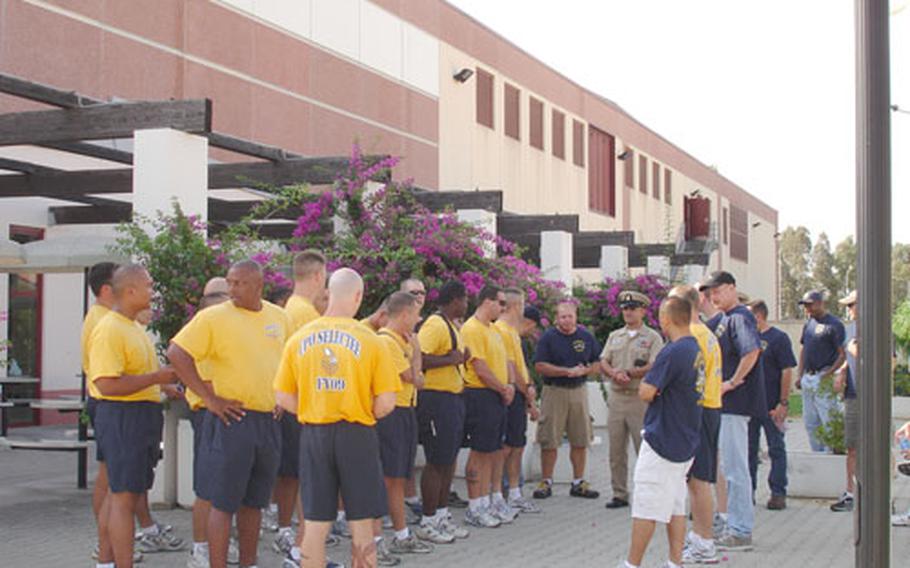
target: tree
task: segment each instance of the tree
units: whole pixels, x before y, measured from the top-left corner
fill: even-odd
[[[834,269],[836,278],[840,289],[838,293],[838,297],[843,297],[856,287],[857,250],[855,242],[852,236],[848,236],[836,246],[834,253]]]
[[[835,261],[831,249],[830,242],[826,234],[823,231],[819,236],[812,250],[811,258],[812,272],[812,284],[814,288],[827,292],[829,300],[833,301],[840,297],[839,295],[841,288],[835,272]]]
[[[892,288],[891,295],[892,305],[892,310],[896,310],[910,295],[910,258],[910,244],[897,243],[893,246],[892,253]]]
[[[780,238],[781,292],[781,309],[783,318],[800,318],[801,314],[797,303],[805,291],[811,286],[810,259],[812,244],[809,232],[807,228],[801,226],[796,228],[788,227],[782,232]]]
[[[910,350],[910,300],[905,300],[895,312],[892,324],[893,332],[896,344],[904,351]]]

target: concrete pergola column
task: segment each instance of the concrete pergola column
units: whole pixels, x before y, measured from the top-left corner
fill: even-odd
[[[573,282],[573,234],[563,231],[543,231],[540,235],[540,259],[542,274],[548,279],[562,282],[565,286],[568,293],[571,293]]]
[[[670,275],[670,257],[658,255],[656,256],[647,256],[647,273],[653,275],[659,276],[665,279],[669,279]]]
[[[704,278],[706,267],[699,265],[685,265],[683,268],[684,280],[686,284],[695,284],[699,282]]]
[[[459,209],[456,213],[458,219],[462,222],[471,224],[493,235],[497,235],[497,215],[484,209]],[[482,246],[487,257],[492,258],[496,256],[496,246],[493,242],[483,241]]]
[[[628,248],[620,245],[607,245],[601,247],[600,269],[603,279],[610,278],[616,280],[623,280],[628,277]]]
[[[151,129],[134,132],[133,187],[133,213],[153,220],[159,211],[166,214],[171,214],[173,200],[179,204],[185,215],[197,215],[203,222],[207,221],[208,163],[208,138],[170,129]],[[175,505],[178,495],[178,461],[192,462],[192,444],[182,448],[178,442],[178,418],[174,409],[166,410],[163,434],[163,458],[157,466],[155,483],[149,494],[149,502]]]

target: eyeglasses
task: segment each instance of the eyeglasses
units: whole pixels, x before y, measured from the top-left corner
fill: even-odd
[[[413,290],[409,291],[409,293],[414,296],[424,296],[426,295],[426,291],[424,290]]]
[[[852,308],[855,307],[856,303],[855,302],[853,303],[846,304],[847,309],[848,308]]]
[[[507,302],[504,300],[499,300],[498,302],[501,307],[505,307],[507,306]]]

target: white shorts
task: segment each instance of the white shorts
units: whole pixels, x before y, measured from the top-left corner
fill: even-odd
[[[669,461],[657,454],[643,438],[634,473],[634,488],[631,513],[633,518],[657,521],[668,524],[672,516],[684,516],[686,512],[687,487],[686,476],[694,460],[678,463]]]

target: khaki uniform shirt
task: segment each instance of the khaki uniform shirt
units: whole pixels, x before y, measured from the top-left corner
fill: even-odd
[[[652,363],[663,346],[663,340],[658,332],[642,324],[642,327],[634,332],[625,327],[611,333],[608,337],[600,358],[613,368],[626,371]],[[611,390],[622,392],[637,393],[641,379],[637,378],[625,385],[617,385],[611,381]]]

